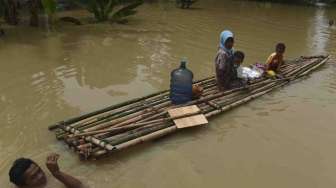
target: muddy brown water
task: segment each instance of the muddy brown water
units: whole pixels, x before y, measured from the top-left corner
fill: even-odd
[[[181,10],[168,3],[156,3],[144,5],[128,25],[108,25],[104,24],[76,26],[65,25],[50,33],[25,27],[7,29],[7,36],[0,40],[0,177],[1,187],[13,187],[8,181],[8,170],[13,160],[20,156],[30,157],[42,165],[48,153],[56,152],[61,154],[60,166],[65,171],[79,178],[91,187],[150,188],[158,187],[162,188],[181,187],[185,188],[212,187],[280,187],[328,188],[336,186],[336,152],[334,148],[336,141],[336,64],[330,63],[304,80],[292,84],[220,116],[215,119],[207,126],[202,128],[182,131],[154,142],[144,144],[121,152],[101,161],[82,162],[61,143],[56,140],[53,133],[47,130],[47,126],[55,122],[116,103],[164,89],[168,87],[170,70],[177,67],[181,58],[187,57],[190,69],[194,72],[196,80],[213,74],[213,60],[218,44],[219,33],[227,27],[236,34],[236,48],[246,52],[246,64],[265,60],[272,51],[276,42],[282,41],[287,44],[286,58],[293,58],[302,55],[329,54],[336,55],[336,26],[329,27],[327,23],[330,18],[336,19],[336,9],[324,7],[309,7],[221,0],[201,1],[190,10]],[[62,187],[58,182],[49,178],[50,187]]]

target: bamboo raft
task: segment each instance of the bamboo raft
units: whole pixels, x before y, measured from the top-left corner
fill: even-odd
[[[177,107],[182,107],[172,105],[169,98],[169,90],[165,90],[143,97],[134,99],[74,118],[59,122],[53,125],[49,126],[49,130],[55,131],[56,138],[63,141],[83,159],[95,159],[146,141],[152,140],[172,133],[179,130],[172,119],[168,114],[168,110]],[[253,81],[246,87],[223,91],[219,91],[216,85],[216,81],[214,77],[205,78],[194,83],[204,88],[202,96],[182,106],[196,105],[207,119],[216,115],[221,114],[231,109],[284,86],[309,74],[326,63],[329,59],[329,56],[312,56],[308,57],[301,57],[297,59],[286,62],[281,68],[284,78],[278,79],[273,79],[264,77]]]

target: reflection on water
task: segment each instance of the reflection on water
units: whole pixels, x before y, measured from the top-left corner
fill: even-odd
[[[330,28],[327,24],[328,20],[325,16],[325,9],[323,8],[318,8],[315,13],[315,15],[312,21],[315,23],[311,25],[312,31],[311,33],[308,33],[308,37],[310,42],[312,45],[311,49],[313,54],[321,54],[326,53],[326,51],[327,45],[330,40]]]
[[[47,34],[43,31],[25,27],[8,29],[6,38],[0,39],[0,118],[1,122],[0,141],[0,181],[7,186],[7,172],[12,160],[19,156],[31,157],[42,163],[47,153],[53,151],[61,153],[63,160],[61,164],[64,169],[86,180],[91,187],[142,187],[217,187],[225,185],[229,187],[333,187],[336,183],[333,177],[336,167],[333,161],[336,154],[330,147],[335,141],[335,118],[336,66],[331,62],[318,72],[304,80],[294,84],[214,119],[208,127],[182,132],[158,141],[154,144],[148,144],[117,154],[113,157],[96,163],[82,163],[62,145],[55,140],[52,133],[47,131],[47,125],[60,120],[132,98],[148,94],[168,87],[170,70],[177,67],[181,58],[186,57],[197,79],[213,74],[213,59],[217,49],[219,32],[226,28],[233,30],[236,36],[236,48],[246,52],[246,64],[265,60],[274,49],[274,45],[280,41],[285,42],[287,46],[286,58],[322,53],[335,55],[336,27],[328,27],[328,20],[336,17],[336,10],[332,8],[323,8],[291,6],[277,4],[219,0],[200,1],[192,10],[182,10],[167,2],[146,4],[140,10],[138,15],[132,19],[128,25],[88,25],[79,27],[67,26],[59,28],[57,32]]]

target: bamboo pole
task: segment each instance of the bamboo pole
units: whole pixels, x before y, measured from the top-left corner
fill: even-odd
[[[134,128],[138,128],[143,126],[150,125],[154,123],[163,123],[177,119],[192,116],[200,113],[201,112],[198,112],[194,113],[190,113],[179,116],[173,118],[171,117],[163,118],[155,120],[145,122],[135,123],[129,124],[124,126],[116,127],[105,129],[95,131],[85,132],[72,135],[71,138],[76,137],[88,136],[103,133],[110,133],[115,131],[119,131],[128,130]]]
[[[48,127],[50,128],[47,129],[52,130],[56,129],[60,126],[58,125],[69,124],[70,124],[87,118],[98,114],[104,113],[104,112],[112,110],[126,105],[131,104],[150,97],[167,92],[167,90],[163,91],[161,91],[153,94],[147,95],[147,96],[134,99],[121,103],[104,108],[100,110],[99,110],[89,113],[76,117],[68,119],[69,120],[62,121]]]
[[[313,64],[318,62],[315,61],[317,60],[309,60],[307,64],[306,62],[301,68],[302,69],[298,69],[288,74],[289,77],[295,74],[299,71],[305,68],[307,68]]]
[[[126,121],[130,118],[138,117],[140,116],[142,117],[149,116],[155,112],[153,111],[149,112],[149,109],[142,109],[141,111],[134,113],[126,113],[121,116],[120,116],[117,118],[112,120],[112,121],[100,124],[95,125],[97,126],[92,126],[82,130],[90,131],[102,129],[113,125],[121,122]],[[75,127],[67,126],[63,129],[66,132],[70,133],[74,133],[75,130],[78,130]],[[170,104],[169,100],[168,102],[163,103],[155,106],[152,108],[159,109],[164,106],[166,106]]]
[[[97,130],[112,126],[116,125],[125,121],[131,121],[128,119],[133,118],[138,118],[140,115],[142,119],[143,118],[150,116],[156,113],[157,113],[157,111],[164,107],[168,106],[171,104],[170,101],[167,101],[167,102],[154,106],[151,110],[145,109],[139,112],[135,113],[125,116],[122,117],[118,119],[116,119],[110,122],[93,127],[86,129],[84,130],[90,131]]]

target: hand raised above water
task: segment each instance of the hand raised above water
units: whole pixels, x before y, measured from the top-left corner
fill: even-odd
[[[46,165],[50,172],[54,175],[60,172],[60,170],[58,164],[58,160],[60,156],[59,154],[53,153],[49,155],[46,160]]]

